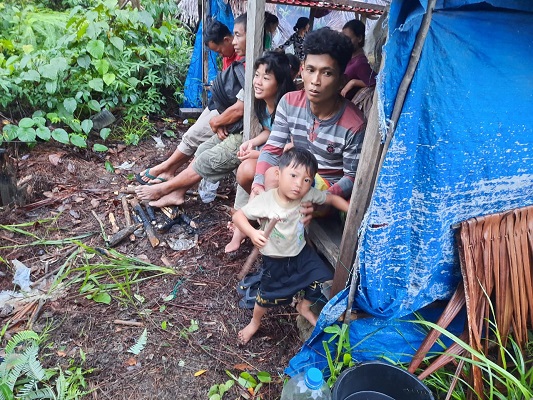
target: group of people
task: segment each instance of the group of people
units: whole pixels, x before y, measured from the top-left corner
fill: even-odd
[[[251,321],[238,335],[239,342],[247,343],[256,332],[269,307],[290,303],[295,294],[303,290],[303,299],[297,306],[298,312],[315,326],[317,319],[309,307],[321,297],[320,284],[332,278],[332,273],[315,251],[305,243],[304,224],[312,217],[313,205],[327,204],[341,211],[347,211],[363,140],[365,124],[362,112],[345,96],[351,89],[373,85],[372,77],[345,78],[345,73],[351,65],[359,74],[363,69],[359,60],[364,42],[364,30],[356,32],[351,20],[340,33],[327,27],[306,33],[302,45],[302,58],[300,68],[292,67],[288,56],[279,51],[267,51],[253,63],[254,75],[251,85],[235,78],[241,74],[246,50],[246,13],[235,19],[233,33],[220,22],[212,21],[203,33],[207,47],[222,55],[224,68],[212,84],[226,89],[224,100],[214,92],[210,103],[195,123],[183,136],[182,140],[170,158],[139,173],[136,177],[141,185],[136,188],[137,197],[155,207],[184,204],[186,191],[203,179],[215,183],[236,169],[238,187],[234,208],[234,236],[224,251],[229,252],[237,250],[246,236],[260,249],[263,257],[263,272]],[[238,127],[244,112],[244,91],[250,89],[254,92],[254,111],[262,127],[259,135],[243,141],[242,125]],[[278,222],[268,239],[264,232],[265,226],[273,218]],[[293,80],[299,72],[303,81],[303,90],[295,91]],[[194,156],[194,160],[180,173],[175,172]],[[258,220],[260,228],[255,229],[249,220]],[[352,82],[350,88],[346,89],[346,82]],[[302,29],[308,29],[308,21]]]

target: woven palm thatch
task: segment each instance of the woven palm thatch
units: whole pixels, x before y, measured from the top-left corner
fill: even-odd
[[[488,354],[489,338],[489,320],[493,317],[504,347],[510,334],[522,350],[528,339],[528,329],[533,323],[533,205],[505,212],[471,219],[460,223],[459,240],[459,250],[463,280],[437,323],[441,327],[446,328],[465,303],[467,310],[467,329],[461,338],[467,341],[471,347],[484,354]],[[422,379],[454,359],[454,355],[464,353],[464,349],[454,344],[447,349],[446,353],[436,359],[418,378]],[[435,330],[431,330],[412,361],[409,370],[414,372],[440,334]],[[476,395],[483,397],[483,381],[480,368],[473,364],[472,369],[473,388]],[[494,316],[492,312],[489,302],[493,304]]]

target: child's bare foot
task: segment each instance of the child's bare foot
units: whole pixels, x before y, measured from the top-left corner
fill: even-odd
[[[257,331],[259,329],[260,323],[261,322],[256,322],[252,319],[250,323],[238,333],[238,339],[241,344],[247,344],[249,341]]]
[[[169,190],[166,183],[160,183],[155,185],[149,186],[136,186],[135,190],[137,197],[141,200],[156,200],[161,198],[169,193],[168,190]]]
[[[316,325],[318,318],[311,310],[310,308],[311,304],[310,301],[306,300],[301,300],[303,301],[298,302],[296,306],[296,308],[299,314],[303,316],[311,325],[316,326]]]
[[[153,207],[160,207],[158,208],[169,206],[177,206],[182,204],[186,201],[182,193],[177,191],[175,191],[170,193],[159,198],[158,200],[149,202],[149,205]],[[151,188],[155,186],[151,186]]]
[[[225,247],[225,253],[230,253],[236,251],[240,248],[240,246],[246,237],[238,228],[234,227],[234,229],[232,239]]]

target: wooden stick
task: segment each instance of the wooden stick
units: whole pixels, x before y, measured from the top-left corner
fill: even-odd
[[[113,212],[110,212],[108,215],[109,220],[112,228],[112,233],[114,234],[120,231],[120,229],[117,224],[116,219]]]
[[[102,221],[98,216],[94,210],[91,210],[92,213],[95,218],[98,222],[100,226],[103,239],[104,239],[105,242],[106,240],[107,242],[108,238],[106,234],[104,229],[104,225]]]
[[[259,250],[256,246],[249,255],[246,261],[241,270],[237,276],[238,279],[240,280],[248,273],[259,254]],[[268,238],[275,226],[279,219],[273,218],[275,219],[270,220],[264,232],[266,237]]]
[[[187,195],[192,196],[199,196],[199,193],[191,190],[187,190],[186,193]],[[218,194],[214,195],[218,198],[226,200],[229,198],[227,195],[223,195]]]
[[[129,211],[128,201],[127,200],[126,196],[122,196],[121,200],[124,214],[124,217],[126,222],[126,226],[131,226],[132,224],[131,215]]]
[[[146,233],[152,247],[154,248],[159,245],[160,241],[156,235],[154,231],[153,227],[142,207],[137,200],[138,199],[133,199],[132,202],[133,208],[138,215],[142,222]]]
[[[113,322],[118,325],[133,326],[140,327],[144,326],[144,323],[135,321],[117,320],[119,319],[113,321]]]
[[[137,224],[135,225],[130,225],[126,227],[112,235],[108,238],[107,246],[109,247],[113,247],[119,243],[130,235],[137,229],[142,226],[141,224]]]

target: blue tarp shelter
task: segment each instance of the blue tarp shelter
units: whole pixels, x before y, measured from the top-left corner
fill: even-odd
[[[437,0],[428,34],[392,140],[376,183],[376,188],[360,232],[358,252],[360,281],[355,294],[354,308],[369,314],[370,318],[353,321],[349,327],[353,358],[362,361],[386,356],[396,361],[409,361],[425,335],[414,324],[404,321],[414,319],[413,312],[422,310],[425,318],[435,321],[439,312],[422,308],[438,300],[449,299],[461,278],[452,225],[469,218],[533,204],[533,47],[533,2],[529,0]],[[401,80],[405,73],[428,0],[391,0],[389,19],[389,36],[384,49],[385,63],[378,80],[380,123],[384,136],[388,134],[388,124]],[[285,370],[291,375],[311,365],[324,369],[326,365],[322,341],[331,337],[322,330],[337,321],[347,306],[347,290],[340,293],[327,304],[311,337]],[[462,321],[455,327],[462,331]]]
[[[204,89],[204,85],[203,78],[202,67],[203,69],[202,54],[204,45],[203,42],[203,24],[200,22],[195,38],[194,46],[190,64],[184,87],[184,97],[182,107],[187,108],[202,108],[202,96]],[[234,19],[230,5],[222,0],[209,0],[212,17],[217,20],[225,24],[232,32]],[[215,78],[218,71],[216,60],[218,54],[208,49],[208,81],[210,82]]]

